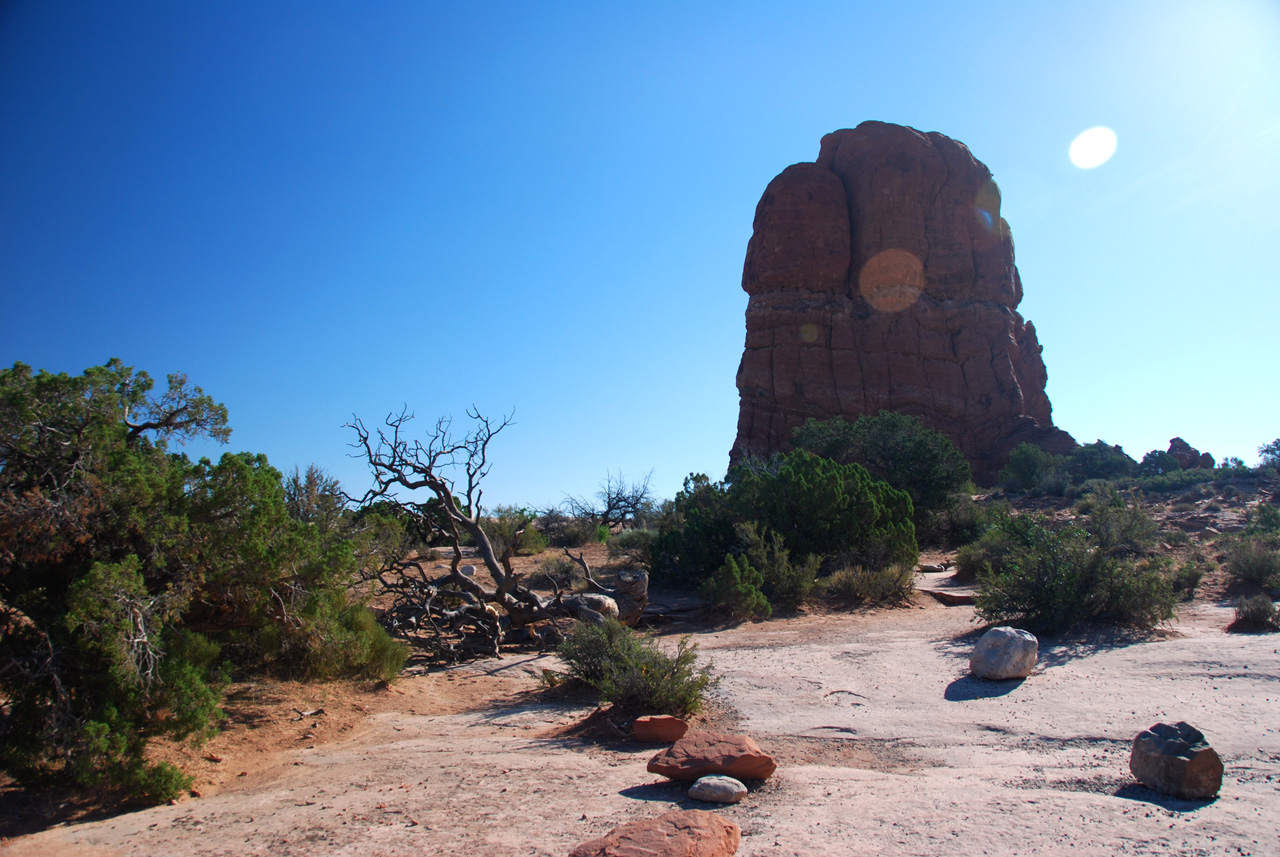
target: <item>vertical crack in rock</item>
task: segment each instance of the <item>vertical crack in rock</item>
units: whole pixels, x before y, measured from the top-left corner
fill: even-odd
[[[749,295],[746,346],[737,377],[741,413],[730,461],[789,449],[791,429],[809,417],[852,419],[896,407],[951,437],[973,465],[976,480],[991,483],[1016,445],[1029,441],[1057,454],[1076,448],[1071,435],[1053,426],[1041,348],[1034,326],[1016,311],[1023,295],[1010,230],[1000,213],[1000,194],[989,170],[963,144],[944,136],[879,121],[824,135],[816,162],[790,165],[769,184],[758,204],[741,285]]]

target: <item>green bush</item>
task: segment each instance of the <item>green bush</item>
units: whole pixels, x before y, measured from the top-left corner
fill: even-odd
[[[1147,563],[1136,564],[1099,548],[1084,529],[1073,525],[1056,529],[1044,516],[1010,517],[991,530],[975,547],[986,549],[978,576],[977,611],[986,621],[1012,621],[1039,633],[1063,631],[1083,622],[1098,621],[1149,628],[1172,617],[1175,600],[1170,582],[1160,567]]]
[[[1276,539],[1257,535],[1244,535],[1231,543],[1227,551],[1227,563],[1228,572],[1235,581],[1248,585],[1275,588],[1280,588],[1280,552],[1277,548]]]
[[[1280,509],[1273,505],[1263,502],[1249,512],[1248,517],[1248,525],[1246,529],[1250,532],[1269,533],[1280,533]]]
[[[872,568],[894,563],[914,564],[918,556],[909,495],[873,478],[858,464],[845,465],[799,450],[767,460],[751,459],[731,468],[725,483],[711,483],[705,475],[690,476],[661,522],[653,550],[655,576],[680,585],[697,584],[721,565],[726,554],[739,552],[738,524],[751,523],[782,538],[791,557],[847,555]]]
[[[1235,606],[1235,619],[1231,626],[1232,631],[1250,631],[1273,632],[1280,630],[1280,616],[1269,596],[1259,594],[1251,597],[1238,599]]]
[[[542,513],[537,520],[537,527],[547,540],[550,546],[561,548],[566,547],[582,547],[599,541],[598,525],[591,518],[569,516],[557,509],[551,509]]]
[[[553,584],[558,587],[571,590],[579,590],[586,582],[586,577],[580,565],[568,557],[561,555],[552,555],[545,558],[540,562],[537,573],[530,578],[531,585],[545,586]]]
[[[646,567],[650,564],[654,539],[656,534],[654,530],[637,528],[623,530],[610,536],[608,542],[608,554],[611,559],[619,560],[628,567]]]
[[[1188,560],[1181,565],[1171,577],[1172,591],[1185,600],[1191,600],[1205,573],[1205,569],[1193,561]]]
[[[1120,445],[1110,445],[1100,439],[1093,443],[1084,445],[1067,457],[1066,468],[1073,482],[1082,483],[1091,480],[1110,480],[1125,479],[1134,475],[1138,468],[1138,463],[1124,452]]]
[[[686,716],[701,710],[704,694],[719,681],[713,677],[711,665],[697,668],[697,646],[686,637],[680,640],[674,656],[664,653],[653,640],[641,637],[615,620],[609,620],[601,625],[578,625],[560,645],[559,653],[568,666],[570,674],[598,690],[603,700],[624,710]]]
[[[768,618],[771,614],[771,606],[760,588],[764,581],[763,576],[751,566],[746,557],[736,558],[730,553],[715,574],[703,582],[698,593],[720,611],[735,619]]]
[[[1175,457],[1167,451],[1156,449],[1145,454],[1138,468],[1138,476],[1146,477],[1166,475],[1181,470],[1181,466]]]
[[[1050,453],[1031,443],[1022,443],[1012,451],[1006,467],[999,474],[999,483],[1008,491],[1040,492],[1060,495],[1065,492],[1067,481],[1059,466],[1057,459]]]
[[[396,661],[384,633],[352,607],[347,592],[364,551],[373,549],[348,511],[337,483],[314,467],[287,480],[260,455],[241,453],[193,462],[167,445],[192,439],[227,440],[227,411],[180,375],[170,375],[167,392],[153,396],[151,377],[114,360],[76,376],[33,371],[21,363],[0,372],[0,659],[0,698],[9,702],[0,765],[24,782],[63,777],[115,784],[151,801],[165,800],[186,781],[179,771],[146,760],[150,739],[202,740],[218,727],[221,695],[230,667],[308,675],[314,670],[384,674]],[[404,536],[404,527],[393,520],[384,528]]]
[[[1083,525],[1095,543],[1105,554],[1116,556],[1130,556],[1144,554],[1154,543],[1157,530],[1156,522],[1142,509],[1140,492],[1129,500],[1116,492],[1093,503]]]
[[[944,512],[952,506],[955,496],[971,483],[971,467],[953,442],[945,435],[928,427],[917,417],[882,410],[878,415],[862,415],[852,425],[840,417],[823,421],[811,418],[792,431],[792,442],[795,447],[844,464],[860,464],[874,477],[908,494],[913,504],[913,521],[919,529],[935,515]]]
[[[1258,450],[1260,457],[1260,462],[1262,467],[1268,467],[1280,469],[1280,438],[1268,443],[1260,446]]]
[[[489,517],[481,521],[481,526],[497,554],[501,555],[508,547],[512,547],[514,554],[524,556],[536,555],[547,549],[548,543],[546,536],[534,525],[537,518],[536,512],[526,508],[509,505],[500,505],[493,508]]]
[[[771,606],[790,612],[794,611],[802,604],[816,581],[822,562],[822,556],[811,555],[799,562],[793,562],[783,539],[776,533],[761,533],[758,526],[753,522],[739,525],[736,529],[739,540],[739,548],[744,558],[762,577],[761,590]]]
[[[855,603],[875,605],[884,604],[901,604],[909,601],[914,591],[914,566],[895,565],[872,570],[858,565],[839,569],[821,581],[821,594],[827,600],[842,604]]]

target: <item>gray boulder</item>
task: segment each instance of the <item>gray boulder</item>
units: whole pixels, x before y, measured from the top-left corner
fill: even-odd
[[[1190,800],[1208,799],[1216,796],[1221,788],[1224,766],[1216,751],[1209,745],[1201,732],[1185,722],[1171,724],[1158,723],[1142,732],[1134,739],[1129,767],[1136,778],[1149,788],[1159,792]]]
[[[979,641],[970,659],[970,670],[978,678],[1001,680],[1027,677],[1034,670],[1038,659],[1038,639],[1025,630],[1002,626],[989,630]]]
[[[688,794],[692,799],[725,804],[731,804],[739,802],[747,795],[748,791],[744,784],[737,779],[726,776],[715,775],[700,777],[690,788]]]

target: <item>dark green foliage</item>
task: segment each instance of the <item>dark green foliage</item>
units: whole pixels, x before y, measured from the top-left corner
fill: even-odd
[[[711,672],[711,665],[697,668],[697,648],[687,637],[680,640],[674,656],[664,653],[653,640],[642,637],[614,620],[609,620],[600,625],[578,625],[560,646],[559,653],[568,665],[570,674],[597,689],[603,700],[627,711],[657,713],[686,716],[701,709],[705,692],[717,683]]]
[[[1258,452],[1260,456],[1262,467],[1280,468],[1280,438],[1259,447]]]
[[[1234,580],[1247,585],[1280,589],[1280,540],[1275,536],[1259,534],[1244,534],[1232,541],[1227,550],[1227,569]]]
[[[1100,439],[1091,444],[1085,444],[1068,456],[1066,467],[1073,482],[1084,482],[1092,479],[1105,480],[1123,479],[1133,476],[1138,468],[1138,463],[1124,452],[1120,445],[1110,445]]]
[[[1176,458],[1168,452],[1156,449],[1145,454],[1138,468],[1138,477],[1162,476],[1178,471],[1181,467]]]
[[[1235,619],[1230,628],[1234,631],[1273,632],[1280,630],[1280,615],[1270,597],[1261,594],[1246,598],[1242,597],[1237,600],[1235,607]]]
[[[1073,525],[1057,529],[1044,516],[1013,516],[993,527],[974,547],[980,552],[979,591],[976,610],[986,621],[1015,621],[1033,631],[1052,634],[1085,622],[1098,621],[1149,628],[1172,617],[1174,600],[1171,584],[1161,568],[1145,563],[1135,563],[1099,548],[1084,529]]]
[[[763,576],[751,566],[746,557],[737,558],[729,554],[715,574],[705,580],[699,588],[699,593],[721,612],[734,619],[768,618],[771,613],[770,603],[760,589],[764,581]]]
[[[772,532],[761,533],[757,525],[753,522],[739,525],[736,530],[742,555],[762,577],[761,590],[771,606],[789,612],[795,611],[805,599],[816,581],[822,562],[822,556],[811,555],[799,562],[792,561],[790,552],[781,536]]]
[[[1068,480],[1057,458],[1034,444],[1022,443],[1012,451],[1007,466],[999,473],[999,480],[1005,490],[1044,493],[1060,495],[1066,491]]]
[[[767,532],[781,537],[791,557],[800,557],[842,555],[855,562],[877,568],[892,563],[913,564],[918,557],[908,495],[874,479],[858,464],[845,465],[799,450],[764,461],[753,459],[731,468],[726,482],[713,484],[704,476],[690,476],[664,518],[654,542],[654,570],[660,578],[684,585],[696,584],[722,565],[725,555],[740,552],[739,524],[756,523],[762,535]]]
[[[166,447],[170,440],[227,438],[226,411],[179,375],[170,376],[167,392],[153,396],[151,378],[113,361],[77,376],[33,371],[21,363],[0,372],[0,608],[0,694],[10,705],[0,764],[26,781],[50,775],[118,785],[151,800],[166,800],[185,780],[171,768],[146,761],[144,749],[153,736],[200,740],[216,728],[228,660],[239,669],[269,668],[305,674],[385,673],[396,661],[382,631],[351,609],[345,590],[357,563],[355,540],[337,484],[313,467],[285,482],[263,456],[242,453],[194,462]]]
[[[1153,475],[1143,475],[1140,469],[1139,476],[1134,485],[1146,494],[1161,493],[1182,490],[1192,486],[1214,481],[1216,471],[1202,468],[1192,468],[1185,470],[1173,470]]]
[[[481,521],[481,525],[495,552],[500,556],[509,546],[516,555],[532,555],[538,553],[547,548],[547,538],[533,525],[537,518],[536,513],[529,509],[508,505],[500,505],[492,509],[489,517]]]
[[[860,566],[854,566],[839,569],[821,582],[821,593],[825,598],[838,604],[899,604],[908,602],[914,590],[915,568],[905,565],[892,565],[877,569],[871,569]]]
[[[873,477],[909,494],[913,505],[913,520],[918,527],[927,522],[930,517],[951,507],[954,497],[970,483],[972,476],[969,464],[948,436],[925,426],[919,418],[883,410],[875,416],[863,415],[851,424],[840,418],[822,421],[811,418],[792,432],[792,442],[795,447],[844,464],[861,464]]]

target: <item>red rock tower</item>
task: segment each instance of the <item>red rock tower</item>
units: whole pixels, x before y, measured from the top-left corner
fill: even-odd
[[[920,417],[926,424],[950,436],[969,460],[979,481],[992,481],[1014,447],[1026,440],[1058,453],[1076,447],[1071,436],[1052,425],[1046,373],[1034,327],[1016,312],[1023,295],[1009,228],[1000,214],[1000,192],[989,171],[964,145],[941,134],[880,122],[865,122],[824,136],[817,161],[789,166],[769,184],[756,209],[753,234],[747,249],[742,285],[748,295],[746,346],[737,377],[741,411],[731,460],[789,449],[791,430],[808,418],[856,417],[888,409]]]

